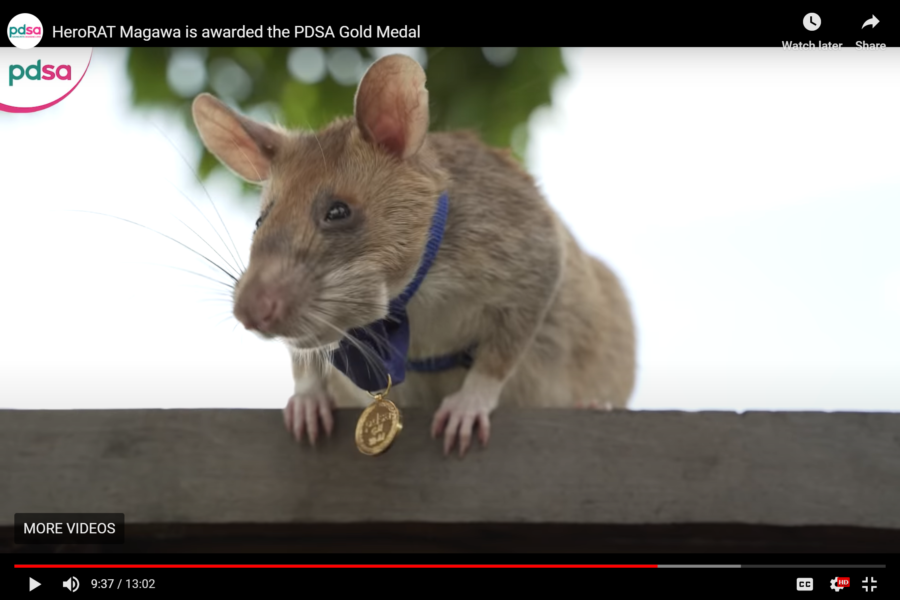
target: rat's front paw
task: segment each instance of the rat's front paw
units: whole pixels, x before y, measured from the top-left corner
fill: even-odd
[[[314,446],[320,432],[319,425],[320,419],[328,437],[332,432],[334,423],[333,418],[333,411],[335,407],[333,400],[325,391],[310,391],[300,394],[296,394],[290,398],[284,410],[284,420],[287,428],[298,442],[302,441],[304,430],[308,433],[311,444]]]
[[[434,417],[432,427],[432,436],[436,438],[443,433],[444,437],[444,454],[448,455],[459,437],[459,456],[463,458],[471,443],[473,429],[477,425],[479,432],[479,438],[483,446],[487,445],[490,432],[490,414],[495,403],[491,398],[483,397],[471,393],[459,392],[445,398]]]

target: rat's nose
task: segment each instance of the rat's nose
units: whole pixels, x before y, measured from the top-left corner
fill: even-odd
[[[263,290],[254,294],[246,294],[236,303],[234,311],[235,317],[249,330],[255,330],[267,333],[273,325],[283,316],[284,301],[270,290]]]

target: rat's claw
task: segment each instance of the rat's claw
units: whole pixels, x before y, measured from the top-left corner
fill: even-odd
[[[431,430],[432,437],[436,439],[438,436],[442,434],[449,418],[449,411],[442,407],[435,414],[432,425],[432,432]]]
[[[459,439],[460,443],[459,450],[459,455],[461,459],[464,456],[471,443],[472,432],[476,419],[476,415],[472,413],[467,413],[463,416],[459,431]]]
[[[479,439],[482,445],[486,447],[490,433],[490,411],[484,403],[476,402],[459,395],[454,395],[444,400],[434,417],[432,425],[432,436],[437,437],[443,433],[443,451],[448,456],[459,438],[459,454],[460,458],[464,457],[471,445],[473,431],[477,426]]]
[[[302,404],[305,415],[305,419],[307,430],[311,445],[315,446],[316,440],[318,436],[318,408],[315,401],[302,403]]]
[[[460,423],[460,417],[459,413],[451,412],[448,425],[447,426],[444,435],[444,455],[447,456],[453,448]]]
[[[490,434],[490,420],[488,414],[481,414],[478,416],[479,438],[481,443],[483,447],[487,445],[489,440]]]
[[[333,402],[329,400],[327,403],[319,405],[319,415],[322,420],[325,430],[327,436],[330,437],[333,431],[334,424],[332,412],[334,408]]]
[[[284,410],[285,425],[298,443],[302,441],[304,430],[306,431],[312,445],[315,445],[319,435],[319,420],[321,420],[327,435],[331,435],[333,428],[333,401],[326,393],[305,393],[292,396]]]

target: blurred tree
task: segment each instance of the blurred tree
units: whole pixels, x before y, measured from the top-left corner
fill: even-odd
[[[132,100],[135,108],[177,110],[199,143],[189,108],[195,95],[206,90],[255,118],[279,122],[282,126],[318,129],[339,116],[352,116],[355,88],[367,67],[379,57],[397,50],[414,57],[426,69],[430,101],[432,131],[465,128],[478,130],[486,143],[500,147],[510,147],[516,157],[522,160],[527,146],[529,117],[539,107],[550,104],[553,83],[566,72],[560,48],[282,48],[139,48],[130,48],[127,67],[132,86]],[[222,168],[214,157],[204,150],[197,170],[204,180],[214,171]]]

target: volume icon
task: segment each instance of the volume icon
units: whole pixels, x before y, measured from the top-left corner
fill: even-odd
[[[77,591],[79,589],[80,585],[77,577],[72,577],[62,583],[64,588],[68,589],[73,592]]]

